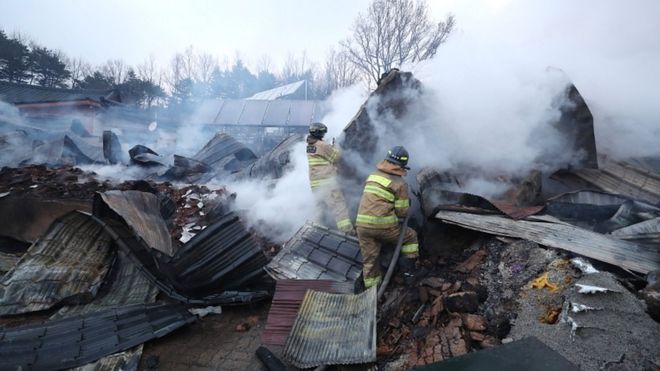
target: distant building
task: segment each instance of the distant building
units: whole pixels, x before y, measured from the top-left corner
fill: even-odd
[[[217,99],[204,102],[193,119],[195,124],[201,124],[208,130],[214,132],[220,131],[228,133],[238,140],[250,146],[257,153],[262,153],[270,149],[292,133],[307,133],[310,124],[321,120],[327,110],[323,101],[309,100],[285,100]]]
[[[34,122],[42,121],[48,121],[48,125],[68,127],[74,119],[79,121],[85,129],[92,133],[98,130],[100,125],[97,117],[106,107],[119,104],[122,100],[117,89],[100,90],[93,90],[49,88],[31,85],[4,82],[0,82],[0,101],[12,104],[17,107],[23,116]]]
[[[257,93],[250,97],[245,99],[252,100],[267,100],[290,99],[302,99],[307,100],[307,82],[304,80],[299,81],[282,86]]]

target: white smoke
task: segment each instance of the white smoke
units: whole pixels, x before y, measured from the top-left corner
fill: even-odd
[[[349,87],[341,88],[333,92],[327,100],[328,111],[321,120],[328,128],[328,132],[326,136],[326,140],[331,140],[331,138],[339,138],[343,130],[357,112],[368,96],[368,91],[367,93],[362,85],[354,85]]]
[[[660,110],[656,109],[660,86],[660,21],[660,3],[649,1],[632,4],[612,1],[563,1],[547,3],[517,1],[505,3],[489,12],[475,12],[473,6],[462,24],[461,12],[456,13],[459,28],[433,59],[414,66],[401,66],[403,70],[412,70],[423,85],[424,93],[420,98],[413,89],[401,91],[403,99],[408,94],[411,101],[407,115],[397,118],[378,113],[379,100],[372,98],[367,108],[376,125],[377,147],[381,151],[398,144],[406,146],[411,156],[412,174],[421,167],[428,166],[438,169],[484,175],[470,180],[463,190],[489,196],[499,193],[502,187],[485,180],[497,175],[522,176],[532,169],[551,171],[575,162],[580,154],[571,152],[571,146],[551,124],[560,117],[562,105],[570,104],[564,95],[567,85],[574,83],[593,112],[598,152],[619,158],[660,155]],[[353,117],[354,109],[342,116]],[[376,164],[363,164],[371,168]],[[403,130],[391,130],[396,126]]]
[[[543,72],[549,66],[563,70],[582,94],[594,115],[595,134],[599,152],[620,158],[660,155],[660,110],[656,107],[660,92],[660,15],[660,2],[649,0],[631,2],[590,0],[584,1],[561,0],[549,2],[514,1],[500,2],[490,11],[474,12],[474,7],[456,14],[460,29],[439,50],[434,60],[415,69],[416,76],[438,93],[442,107],[439,113],[455,120],[458,135],[453,138],[469,153],[481,144],[481,157],[495,156],[504,160],[512,160],[504,151],[526,154],[528,149],[518,140],[497,141],[504,136],[499,133],[511,131],[513,135],[522,136],[515,118],[527,119],[534,109],[542,109],[542,105],[534,106],[536,98],[540,104],[547,98],[547,82]],[[492,134],[496,147],[484,140],[483,129]],[[472,130],[478,137],[465,138]]]
[[[236,192],[236,208],[244,211],[249,225],[261,233],[276,242],[283,242],[289,239],[306,221],[315,219],[319,211],[316,206],[309,184],[308,169],[305,147],[306,143],[300,143],[294,146],[290,155],[291,167],[285,174],[274,183],[266,181],[259,181],[251,180],[227,184],[228,192]]]

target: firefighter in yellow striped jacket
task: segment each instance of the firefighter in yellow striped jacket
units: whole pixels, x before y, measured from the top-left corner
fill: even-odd
[[[319,203],[321,210],[325,212],[329,208],[332,212],[338,230],[355,236],[355,231],[349,216],[345,200],[336,179],[336,165],[339,159],[339,152],[334,146],[323,141],[323,137],[327,132],[327,127],[321,123],[314,123],[310,125],[306,151],[308,160],[310,182],[312,190]]]
[[[400,228],[406,228],[402,246],[399,264],[404,271],[411,272],[419,255],[417,235],[414,230],[406,226],[399,226],[399,220],[407,215],[410,204],[407,184],[402,177],[407,174],[408,152],[401,146],[396,146],[388,151],[385,159],[377,165],[377,170],[367,178],[360,204],[356,221],[356,226],[363,262],[363,275],[365,288],[380,284],[382,280],[382,275],[379,265],[379,257],[382,243],[396,244],[401,230]]]

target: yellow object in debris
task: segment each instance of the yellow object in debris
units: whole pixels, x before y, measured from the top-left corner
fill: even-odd
[[[549,291],[554,292],[558,291],[558,285],[550,282],[548,279],[548,272],[546,272],[540,276],[532,281],[531,283],[531,287],[536,289],[540,289],[547,288]]]

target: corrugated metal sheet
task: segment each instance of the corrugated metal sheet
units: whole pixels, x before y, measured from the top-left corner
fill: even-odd
[[[284,345],[293,325],[307,290],[311,289],[322,292],[345,294],[353,292],[353,285],[349,283],[342,283],[326,280],[293,280],[287,279],[277,281],[276,291],[272,300],[267,321],[261,340],[263,344],[280,346]]]
[[[236,214],[230,213],[209,226],[195,236],[180,249],[168,263],[176,280],[175,285],[191,295],[204,296],[227,290],[235,290],[253,285],[263,283],[265,276],[263,269],[267,262],[259,244],[244,226]]]
[[[230,156],[241,161],[256,160],[256,155],[247,147],[230,136],[224,133],[218,133],[192,158],[196,160],[201,161],[210,166],[216,168],[218,163]]]
[[[75,367],[87,364],[104,356],[129,349],[152,339],[161,337],[184,325],[196,320],[182,305],[158,305],[137,305],[95,312],[84,315],[69,317],[40,324],[0,329],[0,369],[25,370],[51,370]]]
[[[31,246],[15,267],[4,276],[0,282],[0,315],[14,314],[47,309],[58,303],[67,302],[89,301],[95,296],[112,262],[111,239],[90,216],[79,212],[72,212],[55,221],[44,236]]]
[[[17,264],[21,257],[18,255],[11,253],[7,253],[0,251],[0,272],[6,272],[10,270]]]
[[[574,252],[581,255],[643,273],[660,269],[660,252],[656,249],[646,249],[642,246],[596,233],[558,221],[553,223],[551,217],[545,217],[543,221],[514,220],[498,215],[482,215],[450,211],[439,211],[435,216],[439,220],[466,228],[500,236],[520,238],[532,241],[542,245],[553,247]]]
[[[94,217],[105,229],[117,244],[148,279],[160,289],[174,299],[189,303],[206,305],[250,302],[268,297],[267,282],[263,269],[267,261],[258,244],[243,225],[239,217],[232,213],[225,216],[198,234],[186,244],[172,257],[166,257],[155,253],[134,233],[129,230],[127,224],[116,215],[107,213],[108,208],[103,206],[103,199],[97,194],[94,204]]]
[[[110,271],[107,275],[104,282],[93,301],[87,304],[67,306],[63,307],[50,318],[55,319],[74,315],[78,315],[106,309],[136,304],[150,304],[155,302],[158,289],[125,254],[124,250],[117,250],[117,256]]]
[[[357,239],[340,232],[331,230],[322,226],[309,222],[298,231],[294,237],[285,244],[281,250],[266,267],[267,272],[275,279],[326,279],[341,282],[347,281],[354,283],[360,275],[362,266],[362,259]]]
[[[307,368],[323,365],[348,364],[358,364],[376,361],[376,322],[377,294],[376,287],[373,287],[358,295],[346,294],[332,294],[308,290],[306,294],[290,335],[284,347],[283,354],[285,360],[296,367]]]
[[[98,194],[103,202],[99,202],[95,200],[94,208],[97,215],[99,208],[107,207],[123,218],[133,231],[144,240],[149,247],[164,253],[171,257],[174,253],[174,249],[169,231],[165,222],[160,214],[160,203],[157,196],[148,192],[132,191],[108,191]]]

